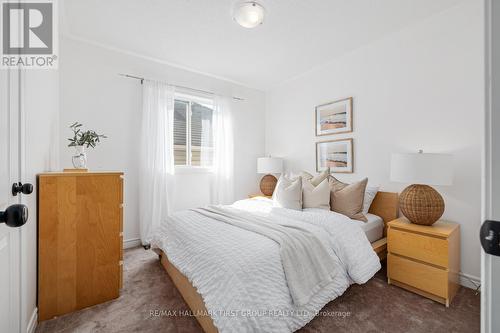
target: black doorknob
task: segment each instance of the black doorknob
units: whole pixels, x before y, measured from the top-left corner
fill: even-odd
[[[7,226],[12,227],[19,227],[25,224],[28,218],[28,209],[26,205],[20,204],[15,204],[10,206],[4,211],[0,211],[0,223],[6,223]]]
[[[481,244],[485,252],[491,255],[500,256],[500,221],[486,220],[482,225],[480,231],[480,238]]]
[[[29,183],[22,184],[20,181],[18,184],[14,183],[12,187],[12,192],[13,196],[17,196],[18,193],[29,194],[31,194],[33,191],[33,185]]]

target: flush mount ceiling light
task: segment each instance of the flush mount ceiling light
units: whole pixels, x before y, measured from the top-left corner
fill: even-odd
[[[265,12],[264,7],[258,3],[254,1],[247,1],[236,4],[234,9],[233,18],[237,23],[246,28],[253,28],[263,23],[264,16]]]

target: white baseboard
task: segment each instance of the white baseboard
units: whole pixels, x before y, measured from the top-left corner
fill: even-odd
[[[123,248],[126,249],[127,249],[139,246],[141,245],[141,240],[139,238],[136,238],[132,239],[124,240],[123,244]]]
[[[27,326],[27,330],[26,328],[27,333],[34,333],[37,325],[38,310],[35,306],[35,308]]]
[[[459,281],[460,285],[461,285],[468,288],[476,290],[481,283],[481,279],[478,277],[464,273],[460,272],[459,275]]]

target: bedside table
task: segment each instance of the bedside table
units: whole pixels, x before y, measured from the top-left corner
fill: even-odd
[[[388,283],[398,286],[449,306],[459,287],[458,280],[458,273],[460,269],[460,224],[439,220],[431,226],[424,226],[411,223],[405,218],[399,218],[388,223],[388,248],[387,265]]]
[[[251,199],[252,198],[259,198],[257,197],[267,198],[271,199],[273,197],[271,196],[267,196],[263,194],[252,194],[247,196]]]

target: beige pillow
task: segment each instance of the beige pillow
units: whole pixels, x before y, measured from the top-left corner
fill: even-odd
[[[329,184],[328,179],[324,179],[319,185],[315,186],[311,183],[313,182],[308,180],[303,180],[303,189],[302,193],[303,197],[303,208],[317,208],[329,210],[330,208],[330,188]]]
[[[341,182],[332,176],[329,182],[331,191],[330,196],[330,205],[332,211],[348,216],[349,218],[366,222],[368,221],[362,212],[363,208],[365,190],[367,185],[368,179],[366,178],[356,183],[348,184]]]
[[[297,179],[291,180],[284,176],[280,176],[273,195],[273,205],[277,207],[286,208],[297,210],[302,210],[302,180],[299,176]]]
[[[309,180],[312,185],[314,186],[318,186],[323,180],[327,179],[330,175],[330,168],[327,168],[321,172],[315,176],[314,176],[309,173],[305,171],[302,171],[300,175],[304,180]]]

